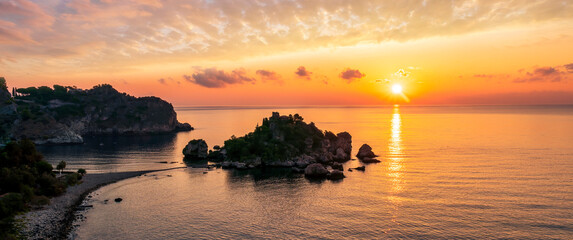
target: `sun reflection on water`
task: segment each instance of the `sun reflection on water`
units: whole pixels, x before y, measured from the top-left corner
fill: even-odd
[[[390,177],[392,184],[391,192],[395,194],[401,192],[403,189],[403,151],[401,143],[402,141],[402,124],[401,117],[398,104],[393,108],[393,113],[391,121],[391,131],[389,143],[388,148],[388,171],[388,176]]]

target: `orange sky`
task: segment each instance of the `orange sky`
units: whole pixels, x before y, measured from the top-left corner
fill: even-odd
[[[403,101],[389,90],[392,84],[400,83],[411,104],[573,104],[573,2],[541,0],[495,1],[229,1],[82,0],[60,1],[1,0],[0,5],[0,75],[6,78],[10,87],[22,87],[61,84],[88,88],[101,83],[110,83],[119,90],[137,96],[156,95],[179,106],[202,105],[369,105],[392,104]]]

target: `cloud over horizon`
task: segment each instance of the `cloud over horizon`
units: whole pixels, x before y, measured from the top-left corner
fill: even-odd
[[[248,77],[245,70],[241,68],[236,69],[230,72],[226,72],[223,70],[218,70],[215,68],[211,68],[203,69],[198,67],[196,72],[191,75],[183,75],[183,78],[187,81],[204,87],[211,88],[223,88],[229,85],[236,84],[251,83],[255,83],[256,81],[254,78]]]
[[[256,71],[256,74],[259,75],[264,82],[267,81],[273,81],[281,84],[284,82],[281,80],[281,76],[274,71],[267,70],[263,69],[260,69]]]
[[[298,70],[294,73],[300,78],[301,78],[309,80],[311,79],[311,76],[312,72],[308,71],[304,66],[300,66],[296,69]]]
[[[523,74],[523,70],[518,71],[521,75],[513,80],[514,83],[520,83],[543,82],[560,82],[568,79],[569,74],[573,73],[570,68],[573,64],[567,64],[562,66],[550,67],[537,67],[531,70],[533,71],[528,71]]]
[[[365,74],[356,69],[352,69],[348,68],[346,70],[342,71],[339,75],[339,77],[347,81],[347,83],[351,83],[360,79],[366,76]]]

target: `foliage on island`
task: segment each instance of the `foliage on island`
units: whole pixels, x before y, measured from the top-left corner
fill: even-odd
[[[308,124],[303,121],[304,119],[298,114],[286,116],[279,116],[275,114],[275,117],[268,118],[264,118],[261,125],[256,127],[254,131],[249,133],[242,137],[237,137],[233,136],[223,144],[227,158],[232,161],[243,161],[259,157],[264,161],[286,160],[305,153],[309,154],[313,151],[321,148],[321,142],[325,137],[324,133],[320,130],[312,123]]]
[[[213,162],[220,162],[223,168],[233,167],[240,169],[263,167],[295,167],[300,170],[313,163],[318,163],[330,166],[350,160],[350,154],[352,147],[352,142],[350,134],[343,132],[337,134],[327,131],[323,131],[317,128],[314,123],[306,123],[299,114],[281,116],[278,112],[273,112],[271,118],[264,118],[261,125],[256,127],[254,131],[240,137],[233,136],[228,140],[224,142],[224,146],[215,146],[207,153],[207,143],[201,139],[190,140],[183,152],[187,163],[195,166],[201,160],[207,160]]]
[[[36,149],[34,143],[28,140],[23,140],[16,142],[10,142],[0,150],[0,239],[4,239],[9,238],[13,231],[12,226],[13,218],[15,214],[28,210],[30,206],[48,204],[49,198],[63,193],[68,185],[75,185],[82,178],[83,174],[77,173],[67,174],[64,178],[58,179],[52,171],[54,166],[43,160],[42,156]]]
[[[170,103],[155,97],[134,97],[125,93],[121,93],[108,84],[97,85],[88,90],[79,89],[75,87],[58,85],[12,89],[12,95],[8,90],[5,79],[1,78],[2,86],[0,90],[0,121],[3,125],[0,129],[0,142],[6,142],[10,139],[30,139],[37,143],[80,143],[84,140],[80,136],[88,134],[141,134],[170,132],[182,130],[193,130],[189,124],[177,122],[176,113]]]

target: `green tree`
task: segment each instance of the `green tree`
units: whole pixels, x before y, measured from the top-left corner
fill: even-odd
[[[7,85],[6,81],[4,77],[0,77],[0,90],[7,90]]]
[[[62,161],[59,162],[56,168],[56,169],[60,171],[60,175],[62,174],[63,168],[64,170],[66,166],[66,162],[62,160]]]

